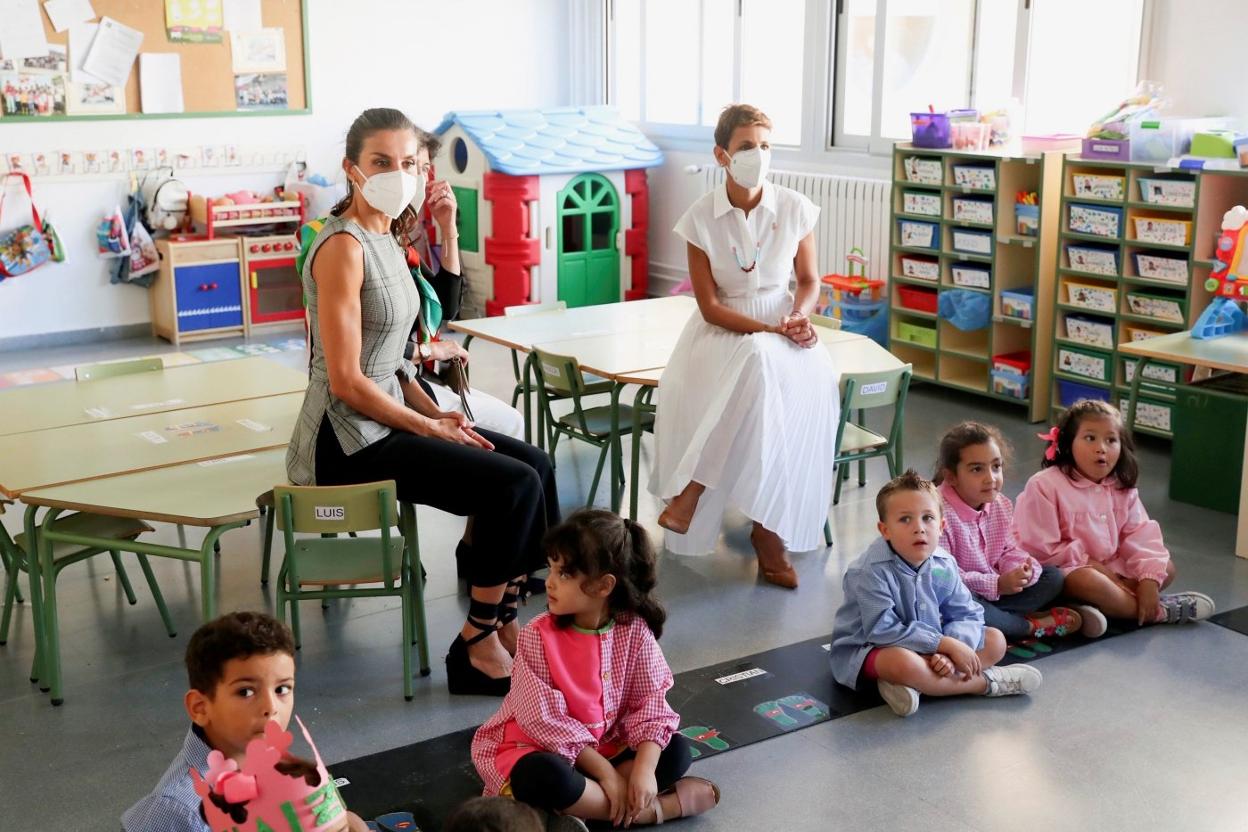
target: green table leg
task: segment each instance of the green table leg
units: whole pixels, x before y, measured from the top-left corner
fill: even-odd
[[[32,683],[38,683],[42,691],[46,692],[48,688],[42,662],[45,654],[44,639],[41,572],[37,544],[39,538],[36,518],[38,509],[34,506],[27,506],[24,515],[24,527],[28,549],[25,556],[28,569],[32,611],[32,625],[34,629],[36,649],[30,679]]]
[[[214,550],[220,538],[226,531],[246,525],[247,521],[238,522],[211,527],[201,545],[198,555],[201,571],[201,620],[206,623],[216,617],[216,608],[215,597],[217,573]],[[188,549],[188,554],[195,551]]]
[[[59,651],[59,624],[56,605],[56,574],[52,558],[52,541],[47,538],[47,533],[62,509],[51,508],[47,511],[41,524],[42,533],[37,538],[36,550],[43,582],[44,618],[44,631],[41,676],[42,680],[41,689],[45,683],[50,691],[52,704],[57,707],[63,703],[61,676],[61,659]]]
[[[1128,398],[1127,411],[1124,415],[1124,421],[1127,429],[1133,431],[1139,390],[1144,372],[1151,360],[1146,356],[1140,356],[1137,360]]]
[[[526,443],[532,443],[531,393],[532,395],[531,368],[532,353],[526,355],[522,370],[522,382],[524,408],[523,412],[524,428],[524,439]],[[539,448],[543,446],[539,437]]]
[[[622,447],[620,431],[619,397],[625,386],[616,382],[612,387],[610,408],[611,412],[611,430],[609,450],[611,459],[610,473],[611,477],[611,510],[618,513],[621,507],[623,495],[623,490],[619,483],[622,466]]]

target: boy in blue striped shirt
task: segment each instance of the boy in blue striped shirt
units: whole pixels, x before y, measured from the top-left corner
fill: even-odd
[[[1005,653],[1006,641],[1000,630],[984,626],[982,609],[962,582],[955,559],[938,545],[943,525],[941,501],[935,486],[911,470],[889,482],[876,497],[880,536],[846,571],[843,581],[845,600],[836,615],[830,654],[834,677],[843,685],[860,689],[875,684],[886,703],[899,716],[906,717],[918,710],[920,692],[934,697],[967,694],[997,696],[1030,693],[1041,685],[1041,672],[1029,665],[995,666]]]

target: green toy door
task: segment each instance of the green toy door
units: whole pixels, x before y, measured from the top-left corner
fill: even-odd
[[[557,196],[559,237],[558,254],[558,299],[573,307],[615,302],[620,301],[620,255],[615,241],[620,222],[618,194],[609,180],[600,174],[591,173],[575,177]]]

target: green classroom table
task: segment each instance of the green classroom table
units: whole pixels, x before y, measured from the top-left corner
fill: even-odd
[[[0,409],[5,414],[0,421],[0,435],[103,422],[115,419],[303,391],[306,386],[306,374],[261,357],[250,357],[237,360],[177,366],[160,371],[131,374],[93,381],[53,383],[0,391]]]
[[[1119,344],[1118,350],[1121,354],[1139,357],[1139,361],[1134,373],[1130,390],[1126,418],[1128,427],[1133,427],[1136,402],[1145,367],[1153,360],[1239,373],[1248,373],[1248,333],[1238,333],[1210,340],[1192,339],[1190,330],[1141,340]],[[1235,555],[1248,559],[1248,430],[1244,438],[1244,458],[1241,470],[1241,487],[1235,547]]]
[[[289,393],[280,395],[52,429],[0,437],[0,492],[14,499],[34,489],[283,446],[288,443],[303,399],[303,393]]]

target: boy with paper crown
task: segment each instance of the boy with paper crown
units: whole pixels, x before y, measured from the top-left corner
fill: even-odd
[[[184,704],[192,722],[181,749],[153,791],[122,815],[124,832],[331,832],[366,830],[364,823],[346,809],[314,746],[315,765],[287,755],[292,737],[285,730],[294,708],[294,642],[287,626],[262,613],[235,612],[202,625],[191,638],[185,657],[190,686]]]

